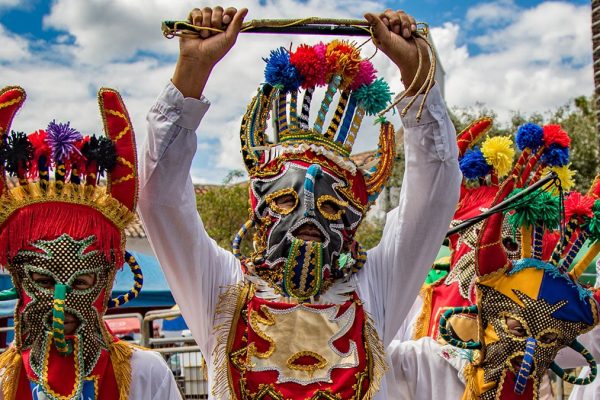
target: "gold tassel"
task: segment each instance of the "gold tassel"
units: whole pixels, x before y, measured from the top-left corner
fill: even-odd
[[[224,292],[220,294],[215,313],[215,326],[213,331],[216,338],[216,343],[212,353],[213,361],[212,361],[215,371],[211,393],[216,399],[230,399],[236,397],[231,387],[229,374],[228,357],[238,320],[251,288],[250,284],[238,283],[225,288]]]
[[[463,394],[462,400],[475,400],[478,398],[477,393],[478,393],[477,389],[475,367],[470,363],[464,367],[463,373],[466,383],[465,390]]]
[[[389,369],[386,359],[386,355],[385,350],[370,316],[365,313],[365,318],[364,333],[366,345],[368,349],[370,374],[369,381],[369,388],[362,398],[364,400],[372,400],[379,391],[382,378]]]
[[[424,284],[421,289],[419,294],[423,301],[421,312],[417,318],[414,327],[412,336],[414,341],[429,335],[428,334],[430,323],[432,308],[432,302],[433,286],[431,285]]]
[[[0,355],[0,377],[2,381],[2,392],[4,400],[15,400],[21,371],[22,361],[21,355],[15,346],[11,346],[10,348]]]
[[[134,349],[133,347],[126,342],[122,341],[117,341],[110,344],[110,355],[115,377],[119,390],[119,400],[128,400],[131,383],[131,359]]]

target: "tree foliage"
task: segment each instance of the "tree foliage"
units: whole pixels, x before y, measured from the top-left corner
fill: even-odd
[[[210,237],[214,239],[220,246],[226,249],[231,249],[231,244],[233,239],[241,227],[249,217],[248,190],[248,182],[242,183],[210,186],[204,191],[197,195],[197,207],[203,220],[204,226]],[[242,244],[242,254],[248,255],[251,251],[251,232],[248,236]]]

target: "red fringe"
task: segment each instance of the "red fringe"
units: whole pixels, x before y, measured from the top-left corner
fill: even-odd
[[[60,203],[55,201],[41,204],[34,204],[20,209],[12,215],[0,228],[0,265],[6,266],[13,257],[21,250],[34,250],[33,243],[39,240],[53,240],[66,233],[77,241],[93,235],[98,239],[87,250],[100,250],[109,262],[114,263],[119,267],[123,265],[124,259],[122,244],[122,235],[118,228],[99,212],[87,206]]]

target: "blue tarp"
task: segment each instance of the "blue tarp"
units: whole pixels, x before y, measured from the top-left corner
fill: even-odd
[[[171,307],[175,304],[174,300],[163,273],[156,258],[152,256],[137,252],[131,252],[138,262],[143,272],[144,278],[144,285],[139,297],[120,307],[123,308],[132,307],[141,308]],[[129,266],[125,264],[124,268],[117,273],[116,281],[113,289],[112,298],[126,293],[133,285],[133,275],[130,270]],[[16,300],[0,302],[0,317],[12,316],[14,311]],[[0,274],[0,290],[11,288],[12,284],[9,274]]]

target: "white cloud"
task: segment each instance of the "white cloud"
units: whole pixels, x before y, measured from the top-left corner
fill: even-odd
[[[68,121],[85,133],[98,133],[102,130],[95,94],[101,86],[114,87],[121,92],[132,117],[139,145],[144,140],[146,112],[171,75],[178,48],[177,40],[165,40],[160,33],[160,20],[184,18],[196,1],[137,0],[91,1],[56,0],[45,20],[45,27],[65,31],[54,43],[33,42],[11,34],[0,26],[3,43],[0,49],[0,86],[19,84],[28,91],[27,104],[15,120],[14,129],[26,131],[38,129],[53,119]],[[446,94],[450,106],[466,106],[483,102],[506,118],[511,110],[542,111],[564,103],[572,97],[593,92],[590,58],[589,9],[565,3],[545,3],[533,9],[521,10],[505,18],[508,24],[488,31],[485,36],[471,37],[471,45],[481,46],[482,54],[472,55],[462,39],[466,33],[457,25],[450,22],[431,30],[446,73]],[[295,37],[242,34],[234,48],[215,68],[204,93],[213,103],[200,128],[200,146],[192,171],[195,180],[206,182],[220,182],[228,169],[243,168],[239,151],[239,123],[248,103],[262,80],[264,64],[261,59],[277,46],[329,39],[321,37]],[[251,9],[247,19],[296,17],[313,15],[361,18],[357,11],[384,9],[382,3],[347,0],[333,2],[286,0],[270,0],[261,5],[258,0],[240,1],[236,4]],[[396,67],[383,54],[377,54],[372,61],[397,94],[401,89],[400,77]],[[367,119],[354,147],[355,153],[376,147],[378,133]],[[470,10],[469,23],[474,26],[486,22],[488,7]],[[373,55],[374,47],[368,43],[363,50],[363,55]],[[396,114],[389,119],[399,122]]]
[[[591,58],[590,11],[587,5],[579,6],[562,2],[547,2],[530,9],[519,10],[511,23],[504,27],[470,39],[472,45],[479,46],[481,51],[478,55],[469,54],[466,46],[458,38],[465,35],[457,24],[448,23],[441,27],[432,29],[432,34],[438,47],[439,54],[446,71],[446,97],[450,106],[471,106],[480,102],[498,113],[502,121],[507,121],[513,109],[528,113],[547,111],[567,102],[573,97],[593,94],[593,84]]]
[[[495,26],[515,19],[518,9],[513,0],[500,0],[493,2],[484,2],[472,7],[467,11],[466,20],[468,24],[482,23],[483,24]]]
[[[0,24],[0,37],[2,37],[2,44],[0,47],[0,62],[6,62],[18,59],[24,59],[29,57],[28,46],[28,42],[20,37],[8,32]]]

